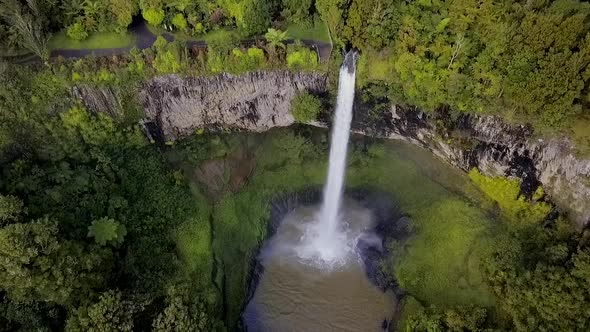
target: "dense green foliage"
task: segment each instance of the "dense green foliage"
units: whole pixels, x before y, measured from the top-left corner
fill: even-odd
[[[327,131],[271,132],[264,135],[199,135],[168,149],[167,159],[144,139],[136,126],[121,122],[132,109],[114,110],[114,118],[90,114],[75,101],[63,97],[71,81],[118,85],[139,74],[146,58],[140,57],[120,67],[118,76],[104,70],[88,71],[81,62],[76,72],[21,72],[27,75],[5,75],[0,100],[2,111],[2,180],[0,184],[0,241],[2,302],[1,320],[13,328],[44,327],[71,331],[110,330],[116,325],[118,330],[191,331],[223,330],[222,320],[233,330],[242,309],[252,256],[265,235],[270,202],[278,195],[322,184],[325,174],[325,156],[327,152]],[[383,266],[415,300],[406,299],[402,325],[411,330],[452,330],[486,328],[530,330],[562,327],[585,328],[588,252],[584,239],[560,222],[546,229],[538,227],[544,208],[534,213],[526,212],[541,202],[532,203],[518,198],[518,182],[486,178],[474,170],[470,175],[476,184],[497,203],[507,220],[522,218],[522,222],[506,223],[508,231],[494,230],[486,214],[474,206],[479,203],[455,196],[450,193],[469,189],[465,178],[440,178],[440,172],[431,170],[424,151],[393,149],[362,141],[351,150],[347,182],[351,186],[366,186],[388,193],[413,219],[417,233],[406,242],[388,244],[395,253]],[[226,160],[223,175],[197,175],[202,165]],[[261,58],[257,49],[241,53],[219,44],[218,49],[228,56]],[[167,50],[168,44],[161,42],[153,57]]]
[[[280,0],[163,1],[159,0],[30,1],[0,0],[0,48],[7,54],[19,54],[25,49],[43,59],[46,66],[19,67],[0,63],[0,331],[145,331],[214,331],[235,328],[243,305],[253,256],[265,235],[270,202],[277,196],[323,183],[327,135],[307,129],[252,135],[199,134],[176,145],[159,147],[146,141],[137,124],[142,112],[137,103],[137,89],[145,79],[162,74],[201,75],[284,68],[295,71],[323,69],[314,50],[289,40],[289,31],[328,29],[337,47],[349,44],[361,50],[357,80],[368,98],[387,100],[371,111],[377,113],[387,110],[392,101],[431,110],[447,106],[456,111],[495,113],[509,119],[524,119],[546,127],[558,127],[588,116],[590,47],[589,26],[590,4],[574,0],[538,1],[444,0]],[[394,255],[382,265],[384,272],[393,276],[408,295],[404,300],[400,328],[409,331],[539,331],[590,330],[590,250],[587,233],[576,232],[564,219],[551,220],[542,188],[526,199],[516,179],[486,177],[475,169],[468,174],[475,187],[461,177],[444,178],[419,152],[362,141],[352,146],[347,182],[352,187],[367,187],[388,193],[413,220],[416,234],[402,242],[387,243]],[[158,38],[152,48],[110,58],[67,60],[49,58],[49,34],[61,31],[61,36],[84,42],[101,33],[122,33],[140,16],[154,26],[195,37],[207,35],[207,51]],[[106,87],[121,102],[107,114],[91,114],[70,93],[73,86]],[[316,120],[323,106],[318,97],[304,92],[293,99],[292,112],[298,123]],[[267,43],[244,44],[240,39],[264,34]],[[578,125],[577,135],[587,140],[588,125]],[[217,168],[223,174],[209,174],[204,170]]]
[[[516,331],[559,331],[586,330],[590,328],[589,307],[590,301],[588,297],[590,276],[590,250],[587,237],[575,232],[565,220],[558,220],[551,227],[545,228],[534,227],[518,232],[509,238],[500,240],[493,254],[485,263],[487,280],[498,299],[500,307],[511,317]]]
[[[510,0],[506,1],[446,0],[413,1],[397,0],[305,0],[265,1],[258,0],[188,1],[165,2],[161,0],[27,1],[27,6],[16,0],[2,0],[0,8],[0,40],[6,49],[26,49],[47,60],[48,54],[48,38],[51,33],[65,30],[70,38],[81,40],[100,32],[115,31],[122,32],[131,24],[133,16],[141,14],[151,25],[179,32],[188,36],[234,30],[242,37],[264,34],[270,28],[277,27],[297,30],[307,26],[327,25],[336,46],[351,45],[361,50],[362,56],[359,72],[360,84],[383,83],[389,89],[386,93],[393,101],[432,110],[444,106],[460,111],[497,113],[509,119],[530,121],[545,129],[570,125],[578,118],[589,115],[587,104],[590,74],[590,38],[588,33],[590,4],[576,0],[538,1]],[[315,69],[314,57],[304,50],[290,50],[286,56],[289,68],[297,70]],[[276,43],[272,40],[268,50],[270,63],[274,63]],[[157,62],[170,63],[175,56],[165,52]],[[211,71],[231,70],[221,66],[217,55]],[[176,72],[182,69],[164,65],[157,72]],[[233,71],[240,72],[252,67],[248,65]]]
[[[292,110],[291,111],[296,121],[302,123],[306,123],[311,121],[316,120],[321,111],[321,102],[319,98],[307,92],[303,92],[294,97],[291,106]]]
[[[493,327],[487,326],[486,321],[488,318],[488,311],[484,308],[469,306],[457,306],[441,309],[434,306],[426,308],[414,298],[408,295],[403,302],[403,311],[402,315],[403,319],[400,323],[403,331],[430,332],[439,331],[496,331]]]
[[[343,29],[343,35],[355,45],[365,51],[363,56],[369,63],[367,70],[372,70],[373,64],[383,66],[373,74],[369,74],[367,79],[383,81],[394,85],[391,94],[398,101],[430,109],[445,105],[458,110],[473,112],[497,112],[509,118],[525,118],[543,126],[560,126],[586,110],[585,105],[589,80],[590,49],[588,45],[588,18],[590,7],[587,3],[571,0],[529,2],[523,1],[434,1],[397,2],[385,5],[383,1],[353,1],[348,13],[347,25]],[[386,71],[389,75],[379,76]]]
[[[176,252],[177,229],[194,224],[207,224],[207,220],[199,218],[199,204],[195,204],[186,183],[178,181],[159,152],[148,144],[137,126],[120,123],[103,114],[91,115],[73,99],[65,98],[67,82],[61,75],[35,74],[22,70],[19,75],[2,76],[0,95],[0,134],[3,138],[0,157],[0,221],[0,296],[7,311],[2,310],[0,320],[13,330],[28,328],[77,331],[131,330],[132,326],[159,325],[159,315],[168,315],[164,300],[167,296],[165,290],[193,277],[181,261],[185,259]],[[218,292],[210,279],[205,278],[186,292],[186,296],[207,296],[206,300],[194,314],[218,328]],[[203,275],[212,274],[211,251],[190,258]],[[177,324],[175,318],[182,320],[185,316],[174,316],[166,319],[167,324]],[[122,109],[114,112],[124,114],[130,109]]]
[[[520,195],[520,181],[517,179],[510,179],[503,177],[499,177],[493,178],[482,175],[475,167],[468,175],[480,189],[489,197],[497,203],[508,220],[514,223],[514,226],[528,226],[526,225],[518,225],[524,222],[535,224],[540,223],[548,214],[551,210],[551,206],[547,203],[539,201],[544,195],[542,187],[538,187],[533,196],[533,201],[529,201],[525,197]]]
[[[76,40],[83,40],[94,33],[113,32],[125,32],[132,23],[135,17],[141,17],[152,26],[181,32],[194,37],[214,30],[238,28],[245,36],[260,35],[271,27],[271,22],[277,19],[302,24],[312,23],[313,0],[300,1],[260,0],[233,0],[215,1],[211,0],[193,1],[183,0],[172,2],[160,0],[59,0],[55,1],[37,0],[22,1],[14,0],[1,0],[0,6],[0,46],[8,48],[23,47],[39,55],[45,52],[49,35],[59,31],[67,31],[68,36]]]
[[[105,331],[133,331],[134,324],[133,319],[133,314],[140,310],[139,305],[132,301],[123,300],[121,292],[109,291],[100,296],[98,302],[85,306],[80,307],[68,318],[65,331],[77,332],[78,331],[98,332]]]

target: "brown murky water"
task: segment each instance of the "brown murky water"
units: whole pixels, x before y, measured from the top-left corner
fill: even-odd
[[[248,332],[287,331],[383,331],[384,320],[389,322],[395,309],[394,294],[382,292],[367,279],[358,255],[354,249],[354,244],[359,236],[364,237],[363,231],[371,226],[372,214],[351,201],[345,202],[343,226],[351,243],[349,254],[345,265],[331,269],[300,259],[301,240],[307,227],[312,223],[318,207],[300,207],[285,217],[275,236],[270,240],[262,251],[260,259],[266,269],[254,294],[243,315]]]

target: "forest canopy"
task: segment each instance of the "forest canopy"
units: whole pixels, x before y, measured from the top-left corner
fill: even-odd
[[[190,179],[197,173],[186,169],[211,160],[240,157],[236,146],[254,144],[250,138],[196,132],[193,138],[179,143],[156,144],[145,136],[146,128],[138,125],[143,113],[137,99],[139,86],[150,77],[172,74],[191,76],[264,70],[327,71],[333,79],[344,49],[360,49],[357,82],[364,97],[379,100],[378,113],[389,109],[391,103],[416,106],[428,112],[445,107],[453,112],[484,113],[559,131],[590,114],[590,3],[572,0],[216,0],[0,0],[0,331],[222,331],[235,329],[244,299],[250,257],[265,235],[269,199],[279,192],[292,191],[323,182],[324,161],[316,156],[327,154],[326,138],[312,143],[306,130],[267,135],[255,153],[252,179],[243,190],[223,188],[213,200]],[[529,331],[590,330],[590,234],[573,229],[566,219],[551,217],[554,209],[540,187],[530,199],[523,196],[517,179],[489,178],[472,169],[470,179],[495,203],[503,232],[480,263],[483,282],[496,302],[493,307],[432,305],[415,294],[404,299],[402,326],[411,331]],[[154,38],[153,45],[140,50],[129,45],[124,54],[108,57],[88,57],[68,60],[51,55],[55,35],[81,42],[103,34],[120,38],[145,20]],[[294,98],[291,111],[298,122],[309,123],[324,115],[328,97],[302,92]],[[72,92],[80,86],[104,89],[121,101],[112,109],[92,114]],[[351,154],[351,164],[377,180],[381,174],[370,174],[372,162],[384,153],[379,145],[364,146]],[[310,45],[323,45],[332,52],[324,58]],[[206,49],[188,47],[187,40],[206,43]],[[294,39],[310,39],[305,44]]]
[[[264,35],[270,29],[314,29],[318,24],[326,26],[336,47],[355,47],[362,51],[360,83],[377,82],[388,86],[387,95],[395,102],[418,106],[430,111],[444,105],[458,111],[495,113],[510,119],[530,121],[545,127],[558,127],[570,124],[573,119],[588,115],[590,46],[589,27],[590,4],[576,0],[536,1],[513,0],[505,1],[483,0],[422,0],[418,1],[386,0],[274,0],[270,1],[252,0],[194,1],[128,0],[34,0],[30,1],[2,0],[0,4],[0,42],[3,49],[26,49],[44,58],[49,56],[47,40],[53,34],[65,31],[68,37],[79,41],[98,33],[127,31],[134,21],[143,19],[151,25],[194,37],[215,31],[237,31],[242,38]],[[313,32],[305,36],[310,39],[323,38]]]

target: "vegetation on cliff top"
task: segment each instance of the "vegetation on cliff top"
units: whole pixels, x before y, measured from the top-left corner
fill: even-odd
[[[270,28],[291,31],[291,37],[325,40],[322,28],[327,25],[336,47],[350,45],[360,49],[359,84],[378,83],[387,86],[386,94],[394,102],[415,105],[430,111],[443,105],[459,111],[494,113],[515,121],[530,121],[542,128],[570,127],[575,121],[588,115],[590,47],[589,26],[590,4],[576,0],[538,1],[511,0],[502,2],[466,0],[457,1],[315,0],[261,1],[257,0],[202,2],[181,1],[168,4],[159,0],[110,1],[100,0],[81,3],[65,1],[29,1],[26,6],[15,0],[3,0],[0,4],[0,41],[3,49],[28,49],[45,59],[49,53],[47,47],[56,44],[61,37],[48,44],[47,39],[50,34],[67,29],[67,35],[76,40],[91,38],[94,34],[124,33],[134,17],[141,14],[149,23],[215,43],[214,38],[197,36],[233,34],[239,36],[263,35]],[[237,72],[266,68],[265,62],[244,60],[230,52],[223,56],[235,59],[227,61],[251,63],[236,69],[229,64],[223,65],[213,56],[212,72],[228,71]],[[306,59],[305,63],[312,61],[303,54],[291,54],[288,58]],[[227,38],[223,43],[230,49],[239,47]],[[175,72],[195,73],[186,70],[191,66],[178,66]],[[267,62],[273,63],[273,52],[266,48]],[[195,52],[191,57],[202,58],[206,57]],[[289,59],[289,68],[302,69],[300,65],[292,66]],[[316,37],[304,31],[318,31]]]

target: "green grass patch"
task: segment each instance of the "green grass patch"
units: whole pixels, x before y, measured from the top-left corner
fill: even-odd
[[[330,43],[330,38],[329,31],[327,25],[323,21],[318,19],[312,23],[298,24],[289,24],[286,29],[287,34],[287,38],[292,39],[297,39],[301,40],[306,39],[315,40],[323,42]]]
[[[420,300],[429,303],[443,305],[450,305],[473,304],[483,306],[493,306],[493,299],[482,279],[479,269],[479,258],[487,249],[484,237],[490,224],[482,212],[477,208],[460,199],[452,198],[437,203],[415,214],[412,219],[418,230],[416,236],[409,241],[403,255],[395,266],[396,274],[401,287]]]
[[[469,178],[490,198],[497,203],[507,220],[511,222],[513,226],[521,227],[539,223],[544,219],[551,210],[551,205],[541,201],[536,201],[545,196],[542,187],[538,187],[530,202],[520,195],[520,181],[517,179],[511,179],[503,177],[489,177],[482,174],[475,168],[469,172]]]
[[[213,39],[220,38],[224,35],[231,35],[238,39],[243,39],[243,34],[240,30],[236,29],[225,29],[221,28],[212,30],[207,32],[196,35],[192,35],[181,31],[168,31],[160,27],[155,27],[148,24],[148,28],[151,32],[157,36],[161,35],[166,34],[173,36],[175,40],[183,42],[190,41],[202,41],[207,42]]]
[[[175,233],[175,240],[178,252],[187,275],[198,274],[193,278],[195,282],[201,282],[205,285],[209,285],[213,262],[211,244],[211,231],[209,219],[210,219],[211,209],[205,198],[194,183],[190,183],[189,185],[198,207],[198,214],[195,218],[182,223]]]
[[[489,204],[481,204],[486,199],[465,176],[434,158],[429,152],[407,144],[389,143],[377,144],[370,147],[366,156],[355,149],[351,152],[347,182],[349,186],[366,186],[389,193],[405,213],[409,214],[417,230],[416,235],[397,248],[392,248],[398,254],[384,265],[385,270],[393,271],[401,286],[411,294],[425,303],[437,304],[443,306],[449,305],[472,304],[487,306],[493,306],[493,298],[485,285],[479,268],[481,259],[487,252],[493,223],[481,207],[489,207]]]
[[[49,49],[92,49],[115,48],[122,48],[131,46],[135,43],[136,37],[130,33],[101,32],[91,34],[88,38],[82,41],[77,41],[70,38],[64,32],[60,32],[53,35],[52,36],[49,42]]]

